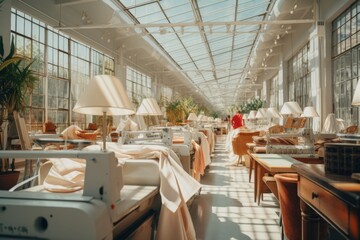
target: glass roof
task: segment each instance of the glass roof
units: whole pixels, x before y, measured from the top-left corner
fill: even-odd
[[[236,23],[251,21],[264,21],[270,5],[273,0],[200,0],[196,1],[182,0],[118,0],[124,11],[139,24],[165,24],[159,27],[146,26],[146,29],[178,67],[188,78],[192,82],[197,85],[199,90],[212,105],[217,109],[224,108],[234,103],[237,90],[241,79],[246,77],[246,69],[249,65],[251,53],[261,25],[241,24]]]

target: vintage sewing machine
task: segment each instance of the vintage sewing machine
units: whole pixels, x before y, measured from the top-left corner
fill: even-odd
[[[157,177],[154,173],[154,186],[138,183],[138,185],[124,185],[124,178],[122,166],[118,162],[113,152],[101,151],[0,151],[0,158],[29,158],[33,159],[60,158],[80,158],[86,160],[85,178],[83,191],[74,193],[50,193],[38,186],[33,189],[12,192],[0,191],[0,238],[53,239],[59,238],[66,239],[122,239],[133,236],[137,236],[141,239],[150,239],[153,231],[154,211],[158,194]]]
[[[272,133],[267,133],[267,138],[266,153],[279,154],[285,154],[293,156],[304,157],[311,157],[315,156],[314,137],[312,129],[306,129],[302,129],[296,132],[282,133],[270,134]],[[298,139],[298,144],[294,145],[277,144],[271,143],[270,138],[289,139],[294,139],[294,138]]]
[[[166,146],[172,149],[179,157],[182,165],[185,171],[191,175],[191,162],[193,151],[191,141],[191,135],[190,131],[180,128],[171,128],[167,127],[163,128],[158,127],[151,130],[145,131],[123,131],[123,144],[138,144],[142,145],[153,144],[158,144]],[[181,142],[176,140],[181,139]]]

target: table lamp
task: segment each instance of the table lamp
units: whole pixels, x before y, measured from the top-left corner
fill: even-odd
[[[301,117],[309,118],[320,117],[319,115],[313,106],[308,106],[306,107],[305,107],[302,114],[301,113]],[[313,125],[310,125],[310,118],[309,120],[308,123],[309,121],[308,127],[310,127]]]
[[[194,113],[190,113],[187,119],[187,120],[192,121],[197,121],[198,118],[196,114]]]
[[[268,108],[266,113],[266,117],[269,118],[269,122],[271,125],[274,121],[274,119],[279,119],[283,117],[281,115],[277,108],[273,107],[269,107],[271,108]],[[275,124],[279,123],[277,122],[273,123]]]
[[[127,115],[134,114],[133,107],[120,80],[113,76],[107,75],[97,75],[91,79],[83,94],[76,103],[73,109],[74,112],[85,114],[96,115],[103,115],[103,151],[106,151],[106,115]]]
[[[301,108],[297,102],[292,101],[290,102],[285,102],[280,111],[280,112],[282,115],[286,115],[288,116],[285,122],[284,127],[287,128],[293,128],[294,119],[293,118],[289,118],[289,116],[292,116],[296,118],[302,113],[302,109]]]
[[[271,107],[267,109],[266,116],[270,118],[282,118],[282,115],[281,117],[279,110],[278,112],[277,108],[273,107]]]
[[[158,116],[163,115],[163,114],[157,102],[154,98],[144,98],[141,103],[136,113],[136,115],[151,116]],[[148,121],[147,123],[147,127],[149,125]]]
[[[298,103],[293,101],[294,102],[285,102],[280,112],[281,114],[286,115],[292,115],[297,116],[301,114],[302,112],[302,110]]]
[[[187,119],[189,121],[193,122],[193,124],[194,126],[198,118],[196,114],[192,112],[193,113],[190,113]]]
[[[251,110],[247,118],[248,119],[256,119],[256,117],[257,111],[253,110]]]
[[[265,108],[259,108],[255,116],[256,119],[261,119],[266,117],[266,115],[267,109]]]
[[[311,118],[315,117],[319,117],[319,115],[315,109],[315,108],[311,106],[306,106],[308,107],[305,107],[302,114],[301,113],[301,117]]]

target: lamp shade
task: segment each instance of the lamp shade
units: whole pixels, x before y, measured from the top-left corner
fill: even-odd
[[[91,79],[89,84],[86,88],[84,93],[79,99],[74,106],[73,111],[78,113],[96,115],[103,115],[104,111],[108,115],[127,115],[134,114],[133,106],[129,99],[127,94],[120,80],[113,76],[107,75],[97,75]]]
[[[258,109],[258,110],[256,114],[255,118],[259,119],[264,118],[266,117],[266,113],[267,109],[265,108],[262,108]]]
[[[154,98],[144,98],[141,103],[136,113],[138,115],[158,116],[163,114],[157,102]]]
[[[302,113],[302,109],[301,108],[297,102],[285,102],[280,112],[282,114],[286,115],[290,115],[292,114],[297,115]]]
[[[266,117],[273,118],[282,118],[282,117],[277,109],[278,108],[271,107],[269,108],[268,108],[266,113]]]
[[[353,97],[352,102],[352,106],[360,106],[360,81],[358,81]]]
[[[244,120],[248,119],[249,114],[244,114],[243,117]]]
[[[187,119],[187,120],[192,121],[197,121],[198,119],[196,114],[194,113],[190,113]]]
[[[84,93],[79,99],[75,105],[73,111],[78,113],[96,115],[103,115],[103,132],[102,136],[103,142],[103,150],[106,151],[106,115],[127,115],[134,114],[133,107],[122,84],[120,80],[113,76],[107,75],[97,75],[91,79],[89,84],[86,88]]]
[[[255,119],[256,117],[257,111],[253,110],[251,110],[247,119]]]
[[[301,113],[301,117],[309,117],[307,118],[319,117],[319,114],[317,112],[314,107],[310,106],[306,107],[305,107],[302,114]]]

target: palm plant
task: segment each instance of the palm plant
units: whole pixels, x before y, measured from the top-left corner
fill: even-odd
[[[28,62],[27,59],[15,55],[15,49],[14,39],[12,39],[11,44],[9,55],[5,56],[3,40],[2,36],[0,36],[0,106],[0,122],[1,126],[4,121],[9,121],[9,127],[13,120],[12,113],[15,111],[22,112],[26,105],[26,97],[30,94],[34,87],[34,86],[38,79],[33,73],[30,68],[33,62]],[[8,165],[3,159],[1,169],[8,171]],[[7,131],[7,128],[4,128],[3,131]],[[6,142],[6,139],[2,140]]]

